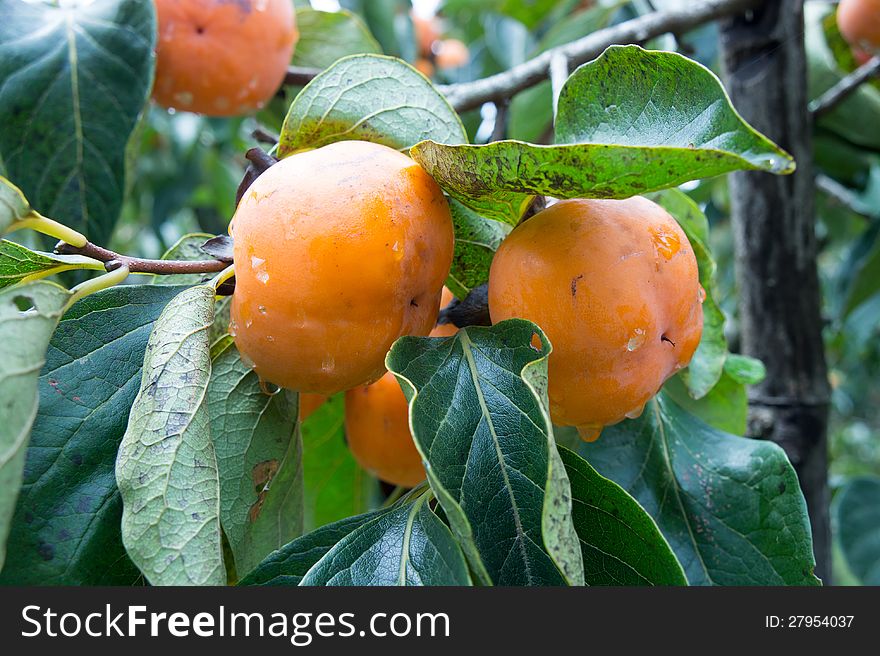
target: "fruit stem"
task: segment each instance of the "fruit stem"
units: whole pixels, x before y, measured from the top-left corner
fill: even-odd
[[[83,255],[103,262],[107,271],[115,271],[121,268],[126,268],[130,273],[169,274],[181,274],[212,273],[224,270],[229,264],[216,259],[206,260],[157,260],[138,258],[123,255],[96,245],[86,240],[85,245],[77,246],[64,240],[56,245],[55,252],[59,254],[74,254]]]

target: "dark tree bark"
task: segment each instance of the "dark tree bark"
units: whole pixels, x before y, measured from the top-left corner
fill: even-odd
[[[774,441],[784,448],[797,471],[810,514],[818,577],[830,583],[830,548],[829,493],[827,481],[827,429],[829,390],[822,337],[821,301],[817,270],[811,126],[806,89],[806,62],[803,38],[803,0],[770,0],[746,16],[731,19],[722,26],[722,50],[728,88],[734,105],[746,120],[790,152],[797,161],[797,172],[790,176],[776,176],[752,171],[730,175],[731,206],[739,292],[740,327],[743,352],[761,359],[767,366],[767,379],[750,391],[749,435]]]

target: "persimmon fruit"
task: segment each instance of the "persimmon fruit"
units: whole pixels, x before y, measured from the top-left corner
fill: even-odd
[[[362,141],[344,141],[289,156],[262,173],[244,193],[232,221],[236,286],[232,297],[230,331],[242,356],[251,362],[262,380],[291,390],[329,395],[377,380],[385,371],[384,358],[394,341],[402,335],[427,335],[436,323],[442,286],[448,275],[453,256],[453,228],[448,204],[439,186],[416,162],[390,147]]]
[[[840,32],[857,53],[861,52],[863,58],[880,51],[880,0],[842,0],[838,6],[837,15],[837,21]]]
[[[155,0],[158,23],[157,58],[153,98],[164,107],[201,113],[212,116],[229,116],[249,113],[258,109],[274,95],[282,83],[298,37],[293,4],[290,0]]]
[[[328,400],[328,396],[320,394],[313,394],[305,393],[299,395],[299,420],[302,422],[306,421],[316,410]]]
[[[584,440],[597,439],[602,427],[641,414],[645,404],[671,375],[688,364],[701,339],[703,291],[698,279],[697,261],[687,237],[674,219],[658,205],[640,196],[625,200],[565,200],[550,206],[515,228],[498,249],[490,269],[489,306],[492,323],[516,317],[531,320],[543,329],[553,347],[548,364],[550,412],[555,424],[577,426]]]
[[[360,466],[386,482],[406,487],[412,487],[424,480],[425,474],[421,459],[413,441],[408,422],[408,403],[393,373],[387,372],[380,380],[372,384],[347,391],[345,397],[345,421],[347,441],[353,455]],[[451,324],[436,325],[429,335],[435,337],[453,336],[459,329]],[[443,286],[440,309],[449,304],[455,298],[447,288]]]
[[[437,68],[446,70],[458,68],[467,64],[470,60],[470,53],[468,48],[461,40],[449,38],[436,42],[433,47]]]

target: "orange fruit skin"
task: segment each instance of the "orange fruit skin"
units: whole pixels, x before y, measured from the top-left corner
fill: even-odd
[[[880,47],[880,0],[842,0],[838,6],[837,21],[840,32],[851,46],[869,53],[876,52]]]
[[[384,358],[394,341],[402,335],[427,335],[436,322],[442,286],[449,273],[453,251],[453,227],[447,202],[435,181],[410,158],[388,147],[367,142],[347,141],[292,155],[267,170],[245,191],[229,229],[233,236],[236,286],[232,301],[230,331],[241,354],[252,362],[261,379],[289,389],[329,395],[377,380],[385,371]]]
[[[459,328],[452,324],[439,324],[430,332],[429,336],[434,337],[446,337],[451,336],[457,333]],[[440,308],[441,310],[447,306],[453,301],[455,297],[448,288],[443,286],[440,302]]]
[[[520,225],[505,239],[495,256],[490,270],[489,304],[492,323],[516,317],[531,320],[543,329],[553,347],[548,364],[550,412],[555,424],[577,426],[585,439],[596,439],[602,427],[639,414],[666,379],[690,361],[702,334],[702,293],[695,256],[684,232],[665,210],[645,198],[637,197],[625,200],[566,200],[550,206]]]
[[[425,471],[410,432],[408,418],[408,403],[394,375],[388,372],[375,383],[347,391],[345,395],[345,428],[349,449],[360,466],[382,480],[399,486],[413,487],[425,479]]]
[[[157,61],[153,98],[164,107],[201,113],[212,116],[229,116],[249,113],[259,108],[274,95],[282,83],[298,37],[293,6],[291,0],[155,0],[158,22]]]
[[[306,421],[319,407],[329,399],[326,395],[314,394],[310,394],[306,393],[299,396],[299,420],[302,422]]]

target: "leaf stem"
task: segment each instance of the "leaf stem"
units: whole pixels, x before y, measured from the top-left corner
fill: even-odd
[[[63,241],[75,247],[83,247],[88,243],[88,239],[80,233],[52,219],[43,216],[32,210],[30,216],[16,221],[9,227],[7,232],[11,232],[22,229],[30,229]]]
[[[86,296],[121,283],[127,278],[130,272],[128,268],[123,265],[103,275],[88,280],[76,286],[71,289],[71,295],[62,312],[66,312],[75,303]]]

